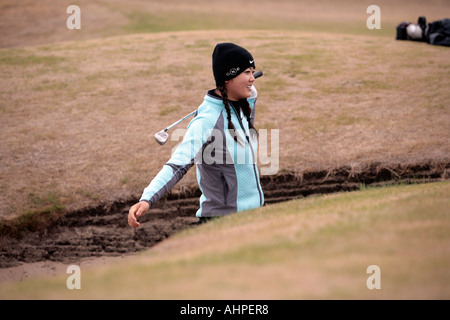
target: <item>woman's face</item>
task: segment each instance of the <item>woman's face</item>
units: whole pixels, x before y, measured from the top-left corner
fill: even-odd
[[[255,79],[253,75],[254,71],[254,67],[250,67],[236,77],[228,81],[225,81],[225,85],[227,89],[228,99],[230,100],[237,101],[241,99],[245,99],[251,97],[251,88]]]

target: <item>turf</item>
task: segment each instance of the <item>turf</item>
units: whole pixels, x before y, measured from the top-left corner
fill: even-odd
[[[448,213],[450,194],[450,182],[439,183],[378,188],[302,199],[273,205],[223,218],[197,228],[189,229],[138,255],[127,257],[124,261],[99,268],[85,268],[81,264],[81,290],[68,290],[66,284],[67,274],[58,277],[30,279],[19,283],[2,285],[1,299],[86,299],[315,299],[448,299],[450,294],[448,262],[449,235],[450,219]],[[381,289],[368,289],[366,282],[371,275],[366,269],[373,265],[379,266]]]

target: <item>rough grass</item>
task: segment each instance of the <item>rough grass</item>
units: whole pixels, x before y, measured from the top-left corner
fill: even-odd
[[[210,61],[214,44],[223,41],[233,41],[250,49],[265,76],[258,80],[259,97],[256,127],[280,130],[280,170],[309,170],[338,167],[344,165],[363,165],[373,162],[415,162],[449,157],[449,62],[447,49],[419,43],[395,41],[395,25],[402,20],[412,21],[425,14],[430,21],[440,18],[448,5],[441,2],[379,1],[382,12],[382,30],[366,29],[368,1],[341,1],[338,6],[332,1],[231,1],[224,7],[220,1],[199,0],[187,3],[167,1],[78,1],[82,14],[82,28],[79,32],[65,29],[67,1],[24,1],[19,3],[7,0],[2,2],[0,13],[0,73],[0,139],[0,217],[12,217],[40,209],[29,198],[30,193],[43,200],[49,193],[55,195],[58,210],[70,210],[137,196],[164,163],[176,141],[161,148],[153,139],[153,134],[197,107],[206,91],[213,86]],[[193,169],[181,185],[188,186],[194,182]],[[42,212],[49,210],[43,203]]]
[[[0,50],[0,67],[2,71],[0,113],[2,118],[0,157],[1,217],[13,217],[29,211],[31,202],[23,201],[30,193],[42,198],[49,193],[57,195],[59,205],[66,210],[137,196],[168,158],[175,141],[161,148],[153,139],[153,134],[196,108],[207,90],[213,86],[210,68],[210,55],[215,43],[228,39],[252,48],[259,69],[266,75],[257,81],[259,96],[256,127],[262,129],[280,129],[280,170],[308,170],[338,167],[344,165],[362,165],[374,162],[418,162],[430,159],[448,159],[449,155],[449,79],[447,75],[449,68],[447,49],[423,44],[398,42],[389,38],[348,35],[343,39],[329,34],[296,32],[272,32],[268,39],[263,31],[196,31],[137,35]],[[181,183],[186,186],[194,182],[193,172]]]
[[[251,0],[247,1],[229,0],[225,7],[221,1],[194,0],[190,2],[157,0],[148,1],[144,0],[127,1],[123,0],[106,1],[78,0],[77,4],[81,10],[81,31],[66,30],[66,21],[69,16],[66,12],[67,7],[74,3],[68,0],[61,0],[56,3],[51,0],[42,0],[38,2],[31,0],[16,1],[10,0],[3,0],[0,6],[0,29],[2,36],[0,40],[0,47],[23,46],[65,41],[82,40],[128,34],[156,32],[196,30],[231,30],[256,29],[269,31],[282,30],[309,32],[314,31],[337,34],[350,34],[368,35],[374,33],[366,28],[367,7],[374,3],[369,0],[345,0],[337,2],[330,0],[269,1]],[[397,1],[379,0],[377,4],[381,10],[381,30],[377,30],[377,35],[392,36],[395,32],[395,26],[402,21],[416,22],[419,15],[424,15],[431,21],[443,18],[449,7],[445,1],[395,0]]]
[[[122,262],[95,269],[81,267],[81,290],[70,291],[66,287],[67,274],[51,278],[30,279],[19,283],[5,284],[0,293],[1,299],[133,299],[137,298],[150,299],[448,299],[450,295],[449,277],[450,219],[448,212],[450,204],[450,182],[428,184],[388,187],[302,199],[264,207],[259,209],[226,217],[194,229],[187,230],[137,256],[129,257]],[[366,286],[367,268],[372,265],[380,266],[381,273],[381,290],[369,290]]]

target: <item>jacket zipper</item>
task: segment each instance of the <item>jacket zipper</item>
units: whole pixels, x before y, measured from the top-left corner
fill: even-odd
[[[260,188],[260,184],[258,180],[258,175],[257,175],[255,155],[252,145],[250,142],[249,138],[241,120],[240,115],[238,115],[236,110],[233,104],[229,103],[229,104],[232,108],[237,118],[240,125],[244,132],[248,143],[249,143],[250,149],[252,153],[254,163],[253,164],[254,175],[255,177],[257,188],[259,193],[260,201],[260,206],[262,206],[263,205],[262,200],[262,192]]]

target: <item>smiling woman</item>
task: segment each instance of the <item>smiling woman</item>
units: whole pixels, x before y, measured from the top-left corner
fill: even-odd
[[[256,162],[257,142],[254,125],[255,107],[257,92],[253,85],[255,80],[254,73],[255,64],[253,56],[245,49],[233,43],[218,43],[212,55],[212,65],[216,88],[208,91],[194,118],[189,125],[183,141],[178,147],[170,159],[144,191],[139,202],[129,209],[128,224],[135,229],[141,224],[136,220],[176,185],[195,163],[197,170],[197,178],[202,194],[200,198],[200,207],[196,214],[200,223],[212,218],[227,215],[232,213],[256,208],[265,204]]]

